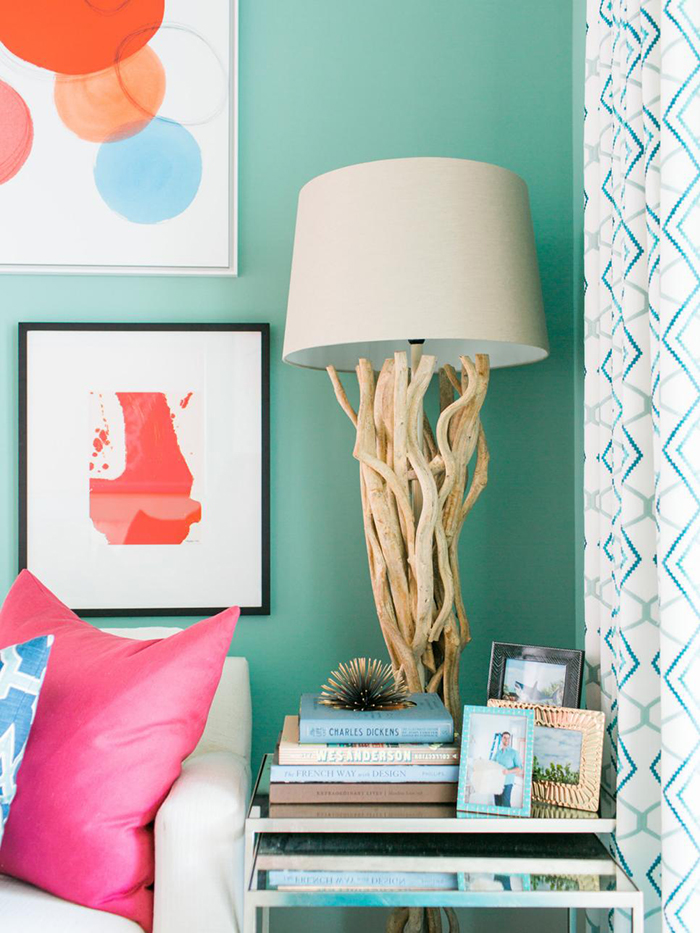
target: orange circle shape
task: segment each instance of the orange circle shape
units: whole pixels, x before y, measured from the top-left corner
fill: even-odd
[[[126,138],[140,132],[159,111],[165,92],[165,75],[163,67],[156,53],[148,45],[116,65],[91,75],[55,75],[54,98],[58,114],[65,125],[80,138],[92,142],[103,142]]]
[[[0,184],[7,182],[16,175],[30,154],[33,141],[33,124],[30,112],[24,99],[7,83],[0,81]]]
[[[116,6],[88,0],[1,0],[0,5],[0,41],[16,56],[41,68],[67,75],[88,74],[104,70],[115,64],[120,55],[120,49],[128,38],[131,54],[146,45],[161,25],[164,12],[164,0],[125,0]]]

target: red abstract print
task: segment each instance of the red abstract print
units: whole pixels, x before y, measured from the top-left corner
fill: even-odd
[[[191,498],[193,477],[180,448],[172,414],[164,393],[157,392],[115,393],[124,416],[125,467],[120,476],[110,479],[94,476],[90,477],[90,517],[96,529],[106,536],[108,543],[126,545],[181,544],[188,536],[191,525],[201,520],[201,503]],[[109,428],[105,420],[104,426],[95,430],[92,457],[111,444]],[[94,472],[94,463],[90,462],[90,470]]]

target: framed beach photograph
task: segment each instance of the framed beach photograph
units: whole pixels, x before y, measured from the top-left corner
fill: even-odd
[[[540,705],[530,706],[505,700],[488,700],[489,708],[508,709],[531,709],[535,715],[532,792],[533,801],[578,810],[596,812],[599,806],[604,730],[604,713],[599,711],[561,708]]]
[[[237,275],[237,184],[238,0],[209,0],[200,4],[184,0],[94,0],[48,3],[39,0],[0,4],[0,112],[3,116],[3,158],[0,162],[0,271],[22,273]]]
[[[472,706],[466,705],[464,709],[457,806],[458,811],[525,817],[530,815],[535,716],[531,709],[506,709]]]
[[[488,698],[509,700],[516,702],[559,707],[578,707],[580,703],[584,652],[577,649],[566,649],[506,643],[493,642],[491,656],[488,687]]]
[[[19,325],[19,564],[33,573],[75,611],[83,615],[209,615],[236,604],[247,614],[269,614],[269,348],[268,324],[29,324]]]

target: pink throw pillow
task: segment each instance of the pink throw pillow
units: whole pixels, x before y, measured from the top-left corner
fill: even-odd
[[[139,641],[106,634],[78,618],[28,571],[21,572],[0,610],[0,648],[47,634],[54,634],[54,645],[0,851],[0,870],[70,901],[130,918],[149,932],[152,926],[152,886],[154,875],[153,822],[158,809],[181,770],[181,761],[192,752],[202,734],[240,610],[232,608],[163,640]]]

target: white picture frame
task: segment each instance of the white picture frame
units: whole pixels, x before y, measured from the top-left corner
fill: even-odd
[[[201,180],[190,203],[178,215],[149,223],[131,221],[103,199],[95,181],[99,151],[109,147],[130,145],[129,139],[98,142],[80,138],[63,123],[56,104],[55,82],[59,76],[24,59],[5,46],[0,15],[0,85],[9,85],[26,103],[33,122],[33,142],[25,164],[4,183],[0,172],[0,211],[4,217],[0,236],[0,272],[20,274],[70,274],[238,276],[238,0],[212,0],[205,4],[192,4],[184,0],[165,0],[162,24],[147,44],[160,51],[166,84],[165,98],[149,125],[171,129],[184,109],[182,132],[192,138],[200,149]],[[192,73],[190,54],[203,59],[209,56],[210,67],[202,69],[202,98],[226,90],[222,108],[205,114],[192,99],[197,92],[196,80],[184,79]],[[100,11],[100,4],[88,4],[85,9]],[[210,88],[220,72],[221,86]],[[77,76],[67,76],[77,81],[89,76]]]

